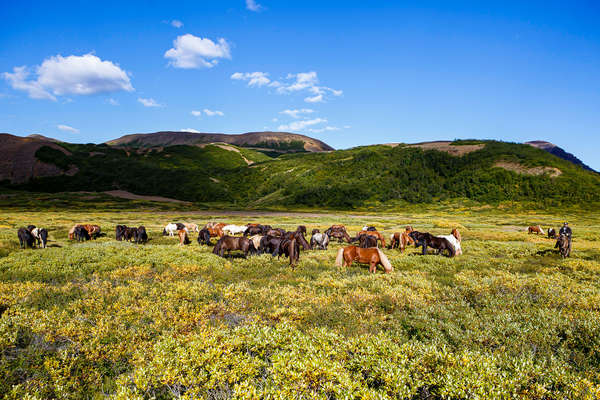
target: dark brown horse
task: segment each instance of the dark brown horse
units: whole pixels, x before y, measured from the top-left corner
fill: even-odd
[[[339,248],[336,259],[336,266],[341,267],[341,266],[348,267],[355,261],[364,264],[369,264],[369,271],[375,274],[377,265],[382,265],[386,273],[389,273],[393,271],[393,267],[383,252],[378,248],[360,248],[356,246],[348,246],[340,249]]]
[[[559,252],[563,258],[569,257],[570,255],[571,247],[570,249],[569,239],[567,235],[561,234],[558,238],[555,247],[559,249]]]
[[[385,240],[382,234],[376,231],[372,231],[364,230],[359,232],[358,232],[356,237],[352,239],[351,238],[351,242],[361,241],[360,240],[362,236],[369,236],[375,238],[375,240],[377,240],[381,241],[382,245],[382,247],[385,247]]]
[[[338,240],[338,242],[341,242],[346,241],[347,243],[351,243],[351,239],[352,240],[348,234],[344,225],[333,225],[324,232],[331,238],[334,238]]]
[[[429,233],[422,233],[417,231],[413,231],[408,235],[415,241],[415,247],[422,246],[422,255],[427,255],[427,246],[437,250],[437,254],[444,255],[444,251],[448,251],[448,257],[454,257],[456,253],[454,246],[445,238],[439,237],[434,236]]]
[[[213,250],[213,254],[220,255],[218,256],[223,257],[226,250],[229,256],[232,250],[239,250],[243,252],[245,257],[247,257],[249,253],[255,253],[256,251],[253,242],[249,239],[245,237],[241,237],[229,236],[226,235],[219,239],[216,244]]]

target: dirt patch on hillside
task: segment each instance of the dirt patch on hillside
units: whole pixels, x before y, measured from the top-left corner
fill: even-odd
[[[190,202],[169,198],[158,196],[153,196],[137,195],[126,191],[120,190],[113,190],[109,191],[102,192],[109,195],[115,197],[133,200],[143,200],[161,202],[168,202],[186,204],[191,204]]]
[[[448,141],[438,141],[434,142],[429,142],[419,143],[406,146],[409,147],[415,147],[420,148],[424,150],[434,150],[446,152],[454,156],[461,156],[484,148],[485,144],[463,145],[452,145],[452,142]]]
[[[202,148],[206,147],[208,145],[213,145],[228,151],[232,151],[238,153],[247,164],[250,165],[254,163],[254,162],[244,157],[238,149],[229,145],[221,143],[206,143],[202,144],[197,145]]]
[[[492,166],[501,168],[518,173],[528,175],[542,175],[547,174],[551,177],[557,177],[561,175],[562,171],[557,168],[545,166],[545,167],[540,166],[538,167],[527,167],[521,164],[513,162],[502,161],[498,161]]]

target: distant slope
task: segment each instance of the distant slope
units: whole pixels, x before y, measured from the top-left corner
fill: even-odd
[[[578,165],[587,170],[597,172],[582,162],[581,160],[571,153],[567,152],[563,149],[552,143],[545,141],[538,140],[534,141],[530,141],[525,143],[537,148],[544,150],[558,157],[568,161],[574,164]]]
[[[303,135],[284,132],[252,132],[241,134],[202,133],[165,131],[145,134],[136,134],[126,135],[117,139],[106,142],[110,146],[133,147],[147,148],[152,147],[178,145],[194,145],[204,143],[220,142],[233,144],[238,146],[264,148],[286,151],[306,151],[310,152],[331,151],[333,148],[321,141]]]
[[[0,181],[8,180],[13,184],[18,184],[26,182],[32,178],[46,177],[62,175],[66,173],[72,175],[77,172],[76,167],[66,166],[67,168],[60,168],[53,164],[41,161],[35,157],[35,153],[41,148],[45,146],[51,148],[64,154],[70,154],[63,148],[50,139],[43,137],[20,137],[2,133],[0,137]]]

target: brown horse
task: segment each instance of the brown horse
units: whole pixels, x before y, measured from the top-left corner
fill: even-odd
[[[533,233],[538,234],[545,234],[543,229],[542,229],[540,225],[536,225],[538,226],[529,226],[528,229],[528,233],[531,234]]]
[[[178,235],[180,243],[178,244],[181,246],[186,245],[191,243],[191,242],[188,236],[187,230],[183,229],[179,230],[178,231]]]
[[[222,226],[215,225],[217,226],[213,227],[208,227],[204,229],[207,229],[210,235],[210,237],[218,237],[220,238],[224,236],[225,234],[222,229]]]
[[[409,235],[410,232],[412,232],[412,227],[407,226],[406,230],[402,232],[396,232],[391,235],[391,242],[388,248],[389,249],[399,248],[402,253],[404,251],[408,244],[415,242]]]
[[[87,224],[82,226],[86,229],[86,230],[92,239],[94,239],[100,236],[101,230],[100,226],[97,225]]]
[[[216,244],[213,250],[213,254],[219,255],[220,257],[224,257],[224,253],[226,250],[229,255],[232,250],[240,250],[244,252],[244,256],[247,257],[248,253],[255,253],[256,251],[253,241],[245,237],[223,236]]]
[[[331,238],[334,238],[338,240],[338,242],[346,241],[347,243],[351,243],[352,240],[348,234],[344,225],[333,225],[324,232]]]
[[[571,247],[570,249],[569,239],[567,235],[561,234],[558,238],[555,247],[559,249],[559,252],[563,258],[569,257],[570,255]]]
[[[369,264],[369,271],[375,274],[377,265],[382,265],[386,273],[389,273],[393,271],[393,267],[383,252],[378,248],[362,248],[355,246],[349,246],[339,249],[336,258],[336,266],[341,267],[341,266],[348,267],[352,264],[353,261],[364,264]]]
[[[382,247],[386,247],[385,240],[382,234],[376,231],[369,231],[365,230],[357,233],[357,235],[354,239],[350,240],[353,242],[358,241],[360,241],[361,237],[365,235],[375,238],[377,240],[381,241],[382,245]]]

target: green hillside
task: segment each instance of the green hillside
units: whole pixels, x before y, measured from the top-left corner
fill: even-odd
[[[197,202],[231,203],[245,207],[285,206],[344,208],[359,207],[374,203],[425,203],[458,198],[465,198],[485,203],[496,203],[502,201],[524,201],[546,207],[565,204],[587,204],[600,202],[600,175],[585,170],[544,151],[528,145],[489,141],[455,141],[452,146],[482,145],[480,149],[459,156],[443,151],[431,150],[405,145],[393,147],[378,145],[330,152],[286,154],[273,159],[259,152],[244,147],[211,145],[200,147],[183,145],[129,152],[104,145],[85,145],[61,144],[74,154],[68,156],[47,147],[41,148],[35,155],[42,161],[53,163],[66,170],[73,164],[79,168],[77,175],[35,179],[26,184],[10,188],[50,192],[83,190],[94,191],[121,189],[140,194],[157,195]],[[494,166],[501,161],[503,167]]]

